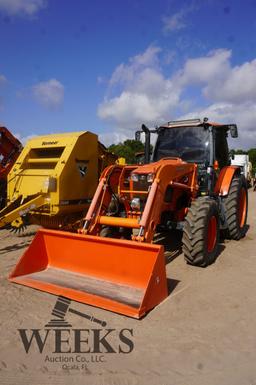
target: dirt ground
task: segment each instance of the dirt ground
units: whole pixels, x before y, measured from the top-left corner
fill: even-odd
[[[117,353],[87,353],[77,354],[72,352],[74,343],[73,329],[86,329],[90,339],[98,325],[69,312],[66,319],[72,326],[62,340],[69,338],[69,343],[63,343],[63,350],[67,350],[70,343],[71,353],[55,353],[55,334],[49,334],[43,352],[39,352],[36,341],[31,342],[31,349],[26,353],[18,329],[26,329],[29,337],[32,329],[39,329],[40,335],[45,336],[45,324],[52,319],[51,313],[57,298],[53,295],[10,283],[7,279],[9,273],[30,243],[36,231],[36,226],[31,226],[21,235],[14,235],[5,230],[0,231],[0,272],[1,302],[0,321],[1,327],[0,384],[38,384],[54,384],[127,385],[132,384],[185,385],[256,385],[256,213],[255,192],[249,191],[249,229],[245,238],[240,241],[226,241],[221,244],[219,256],[214,264],[205,269],[197,268],[188,265],[184,262],[178,239],[167,252],[167,273],[169,280],[170,294],[167,299],[140,321],[72,301],[72,308],[107,322],[107,328],[112,329],[109,340]],[[133,337],[130,330],[125,332],[134,345],[132,351],[126,354],[118,352],[119,334],[122,329],[132,329]],[[128,345],[123,343],[122,348],[127,350]]]

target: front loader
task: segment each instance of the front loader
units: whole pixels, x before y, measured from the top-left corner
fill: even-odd
[[[104,170],[89,209],[77,234],[72,234],[47,230],[40,230],[10,276],[11,281],[130,316],[139,318],[166,298],[168,294],[163,246],[154,244],[154,236],[157,232],[175,229],[183,231],[182,243],[185,260],[190,264],[204,267],[214,262],[217,256],[220,231],[224,231],[229,238],[238,240],[246,234],[247,205],[248,199],[246,182],[238,167],[230,166],[227,138],[228,133],[237,138],[237,125],[211,123],[206,118],[202,121],[198,119],[170,122],[151,131],[143,124],[142,129],[145,135],[145,165],[111,165]],[[150,154],[150,136],[152,132],[158,135],[152,158]],[[140,132],[135,137],[139,138]]]

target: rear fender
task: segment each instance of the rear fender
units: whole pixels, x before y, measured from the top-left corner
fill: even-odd
[[[220,196],[224,196],[228,195],[231,183],[234,176],[235,175],[240,173],[240,168],[237,166],[226,166],[221,169],[219,176],[214,189],[214,192]]]

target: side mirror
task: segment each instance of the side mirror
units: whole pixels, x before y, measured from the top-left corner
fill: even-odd
[[[141,137],[141,132],[140,131],[136,131],[135,134],[135,139],[136,141],[140,141]]]
[[[229,125],[230,133],[232,138],[237,138],[238,136],[238,132],[237,125],[235,124],[231,124],[233,125]]]

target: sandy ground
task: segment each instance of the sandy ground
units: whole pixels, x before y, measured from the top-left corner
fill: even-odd
[[[185,264],[178,240],[167,252],[167,273],[169,280],[170,294],[166,300],[140,321],[72,301],[72,308],[91,315],[107,322],[107,328],[115,329],[110,336],[111,345],[117,346],[120,329],[132,329],[134,347],[131,353],[78,354],[74,353],[60,354],[54,353],[54,334],[48,336],[44,351],[40,354],[34,340],[28,353],[25,352],[18,329],[39,329],[45,336],[45,325],[51,318],[51,312],[56,300],[55,296],[8,282],[7,276],[34,236],[37,227],[30,226],[23,235],[13,235],[4,230],[0,231],[0,266],[1,304],[0,321],[1,325],[0,384],[24,384],[78,384],[126,385],[131,384],[224,385],[256,385],[256,286],[255,282],[256,270],[256,193],[250,192],[249,229],[246,237],[239,242],[226,241],[221,245],[220,254],[215,263],[206,269],[195,268]],[[100,326],[69,312],[66,320],[73,325],[70,331],[70,344],[73,345],[72,329],[87,329],[91,339],[92,330]],[[68,359],[73,356],[74,363],[52,362],[47,361],[47,356]],[[87,363],[75,362],[86,358]],[[66,349],[68,345],[64,343],[62,349]],[[91,362],[100,359],[105,362]]]

